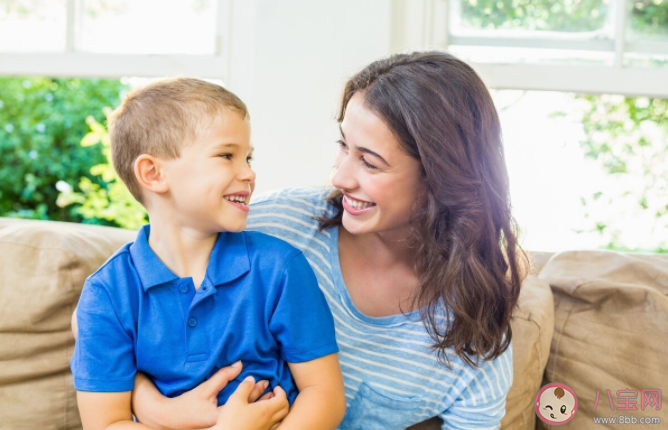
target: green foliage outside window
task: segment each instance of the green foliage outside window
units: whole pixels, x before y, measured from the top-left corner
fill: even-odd
[[[105,162],[104,154],[81,147],[79,143],[88,130],[85,118],[92,114],[97,121],[104,121],[103,108],[107,106],[115,106],[120,102],[121,92],[127,88],[117,80],[100,80],[0,77],[0,181],[0,216],[81,222],[85,219],[70,207],[59,207],[56,203],[59,192],[55,184],[77,184],[83,176],[93,183],[99,183],[99,178],[89,172],[90,167]]]
[[[465,26],[480,29],[500,29],[509,30],[513,29],[528,30],[573,32],[592,31],[600,29],[604,24],[609,4],[600,0],[574,0],[552,1],[542,0],[538,1],[530,0],[461,0],[462,18]]]
[[[582,32],[601,30],[607,20],[613,21],[611,0],[564,0],[560,1],[540,0],[459,0],[463,24],[467,27],[479,29],[529,30],[569,32]],[[668,34],[668,3],[664,0],[634,0],[626,2],[630,13],[628,19],[630,27],[645,34]]]
[[[668,3],[664,0],[634,0],[630,17],[630,24],[632,28],[644,34],[663,35],[668,35]]]
[[[668,252],[668,99],[636,98],[617,96],[579,96],[585,107],[576,119],[584,125],[585,137],[580,143],[586,157],[606,173],[615,186],[582,197],[586,215],[582,231],[598,231],[608,249],[639,251]]]
[[[106,128],[91,116],[86,121],[91,131],[83,137],[80,145],[91,152],[102,153],[104,157],[104,161],[90,168],[90,174],[98,178],[96,182],[86,177],[82,177],[78,184],[78,192],[69,187],[63,187],[57,201],[58,206],[63,207],[73,206],[75,212],[87,220],[100,221],[120,227],[134,230],[148,222],[147,214],[143,206],[136,201],[125,185],[118,176],[111,163],[110,139]]]

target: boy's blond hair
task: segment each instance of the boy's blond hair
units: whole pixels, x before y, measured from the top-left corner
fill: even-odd
[[[218,85],[194,78],[174,78],[157,81],[132,91],[127,95],[121,104],[108,118],[108,126],[111,142],[112,161],[115,169],[132,194],[138,201],[142,202],[141,188],[134,174],[134,162],[141,154],[147,154],[157,157],[171,159],[180,157],[181,148],[194,141],[199,131],[217,116],[233,111],[248,119],[248,112],[245,104],[233,93]]]

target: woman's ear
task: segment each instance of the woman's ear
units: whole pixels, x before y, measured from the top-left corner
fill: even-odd
[[[160,194],[167,192],[169,190],[169,186],[166,180],[165,175],[164,166],[160,159],[147,154],[142,154],[135,160],[134,167],[134,174],[140,186],[152,192]]]

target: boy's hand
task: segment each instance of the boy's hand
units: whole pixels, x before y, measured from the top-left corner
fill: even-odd
[[[157,429],[196,429],[207,428],[215,425],[221,409],[217,406],[217,395],[230,381],[238,376],[243,368],[240,361],[230,366],[222,368],[215,373],[211,378],[193,389],[175,398],[167,398],[160,395],[147,377],[138,374],[133,395],[133,410],[139,421]],[[253,388],[247,398],[251,403],[257,400],[268,385],[268,381],[259,381]],[[158,400],[164,404],[157,410],[151,406]],[[267,399],[274,395],[270,391],[259,400]]]
[[[275,427],[288,413],[289,405],[286,394],[278,385],[273,392],[263,396],[264,401],[254,403],[252,398],[257,386],[253,378],[248,376],[230,397],[225,405],[221,407],[221,411],[214,429],[219,430],[268,430]]]

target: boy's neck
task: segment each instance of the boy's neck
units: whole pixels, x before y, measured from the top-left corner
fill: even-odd
[[[174,225],[163,220],[152,218],[148,243],[152,250],[165,265],[176,275],[182,278],[191,277],[197,291],[204,279],[212,250],[215,244],[218,234],[205,233],[186,226]]]

